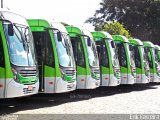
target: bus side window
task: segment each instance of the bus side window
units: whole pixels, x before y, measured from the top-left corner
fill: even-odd
[[[4,55],[3,46],[1,34],[0,35],[0,67],[5,67]]]

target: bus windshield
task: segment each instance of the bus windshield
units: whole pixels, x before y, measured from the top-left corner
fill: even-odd
[[[35,54],[33,44],[33,39],[31,31],[30,31],[28,26],[23,25],[23,26],[15,24],[13,24],[14,35],[12,36],[8,35],[8,24],[7,22],[3,22],[3,26],[4,28],[7,41],[8,48],[10,57],[11,63],[18,66],[35,66],[36,62],[35,64]]]
[[[160,50],[157,50],[156,48],[155,53],[155,59],[160,65]]]
[[[134,47],[132,45],[128,45],[128,46],[130,49],[129,48],[130,53],[129,51],[130,56],[129,54],[130,59],[130,63],[132,67],[135,67],[135,59],[134,55],[135,57],[134,53],[135,55],[134,51]]]
[[[113,66],[116,67],[120,66],[119,65],[118,57],[116,53],[116,47],[114,41],[110,39],[107,39],[108,43],[109,43],[109,47],[111,56],[113,62]]]
[[[146,55],[147,61],[148,59],[149,67],[152,68],[153,68],[153,59],[152,61],[153,57],[151,53],[152,53],[152,48],[146,47],[144,49]]]
[[[75,67],[74,58],[73,54],[72,47],[69,36],[67,35],[69,34],[59,32],[58,30],[54,30],[54,35],[56,46],[57,51],[58,55],[59,63],[62,67]],[[60,39],[62,40],[59,40]]]
[[[145,67],[144,65],[145,69],[149,69],[149,64],[147,56],[147,52],[144,51],[144,47],[141,47],[142,52],[142,56],[144,56],[143,59],[144,57],[144,61],[145,65],[144,63]]]
[[[85,38],[85,43],[87,47],[88,58],[89,60],[90,66],[95,67],[99,66],[99,61],[97,51],[96,46],[93,40],[91,39],[90,38],[91,45],[88,45],[87,42],[89,38],[90,37],[86,37],[85,35],[84,40]]]

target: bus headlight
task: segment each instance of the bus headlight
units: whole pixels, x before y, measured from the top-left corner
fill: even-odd
[[[97,80],[101,79],[100,78],[100,74],[98,73],[94,73],[92,70],[91,73],[91,77]]]
[[[61,69],[61,77],[65,82],[65,74]]]
[[[13,67],[12,70],[14,76],[14,80],[19,83],[18,77],[18,73]]]
[[[160,76],[160,69],[157,69],[157,75]]]
[[[120,68],[118,67],[111,66],[113,67],[113,71],[114,75],[116,78],[120,78]]]

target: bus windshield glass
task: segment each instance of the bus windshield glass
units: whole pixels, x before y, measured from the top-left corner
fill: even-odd
[[[145,56],[143,57],[144,59],[144,64],[145,62],[144,66],[145,64],[145,69],[149,69],[149,62],[147,56],[147,52],[145,52],[144,47],[141,47],[142,52],[142,56]]]
[[[160,50],[157,50],[156,48],[155,53],[155,59],[160,65]]]
[[[116,67],[118,67],[119,66],[118,57],[116,53],[116,47],[114,41],[110,39],[107,39],[108,43],[109,43],[109,47],[111,56],[113,62],[113,66]]]
[[[131,45],[126,45],[129,47],[126,47],[130,50],[129,51],[130,56],[129,54],[130,59],[130,63],[132,67],[135,67],[135,60],[134,55],[135,57],[134,53],[135,55],[134,51],[134,47]]]
[[[34,50],[33,37],[31,32],[28,26],[26,19],[16,14],[8,12],[2,12],[0,16],[1,16],[1,18],[12,22],[13,26],[13,30],[14,32],[13,36],[10,36],[8,33],[8,24],[12,24],[9,22],[5,22],[4,20],[3,25],[7,41],[8,49],[11,63],[14,65],[21,66],[34,66],[36,65],[35,54]]]
[[[34,66],[36,64],[35,61],[35,54],[33,44],[33,40],[32,35],[29,29],[27,28],[29,27],[23,28],[25,27],[16,26],[16,23],[13,27],[14,31],[14,35],[12,36],[8,35],[8,24],[5,23],[3,24],[4,28],[7,41],[8,48],[10,57],[11,63],[18,66]]]
[[[86,47],[87,45],[87,50],[89,62],[91,67],[95,67],[99,66],[99,61],[96,47],[95,42],[93,40],[86,36],[84,36]],[[90,40],[90,44],[89,46],[87,42],[89,38]]]
[[[75,67],[74,58],[73,54],[72,47],[69,36],[67,35],[69,34],[59,32],[58,30],[54,30],[53,33],[54,31],[54,35],[56,46],[57,51],[58,55],[59,63],[62,67]]]

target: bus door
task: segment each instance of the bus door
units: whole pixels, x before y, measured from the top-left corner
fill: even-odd
[[[43,72],[44,68],[44,59],[45,55],[44,44],[45,42],[44,41],[45,35],[44,37],[45,32],[33,32],[34,41],[35,45],[36,55],[38,64],[39,74],[39,79],[40,84],[39,87],[40,85],[39,90],[41,93],[44,89],[44,70]]]
[[[77,88],[85,88],[87,82],[86,81],[87,78],[85,74],[82,75],[83,72],[84,74],[84,70],[82,73],[82,69],[83,71],[86,67],[85,58],[83,45],[81,39],[81,37],[79,36],[75,37],[71,37],[71,40],[73,51],[74,56],[76,65],[77,75]]]
[[[99,61],[100,71],[100,75],[101,83],[99,84],[102,84],[102,60],[101,62],[102,58],[102,55],[101,54],[103,53],[102,48],[102,42],[100,41],[96,41],[96,46],[98,54]]]
[[[123,43],[117,43],[118,58],[119,60],[120,66],[121,76],[122,84],[124,82],[125,84],[128,79],[128,73],[127,58],[125,48]]]
[[[105,74],[106,74],[106,73],[103,73],[109,70],[109,62],[109,58],[107,48],[105,41],[98,41],[96,42],[97,48],[97,49],[99,57],[99,61],[101,74],[100,73],[101,79],[101,85],[103,81],[102,80],[102,75]],[[102,65],[104,67],[104,71],[102,71]],[[109,77],[105,78],[108,80],[111,78]],[[110,72],[110,70],[109,73],[108,73],[107,73],[109,76],[111,76],[109,74],[110,74]]]

